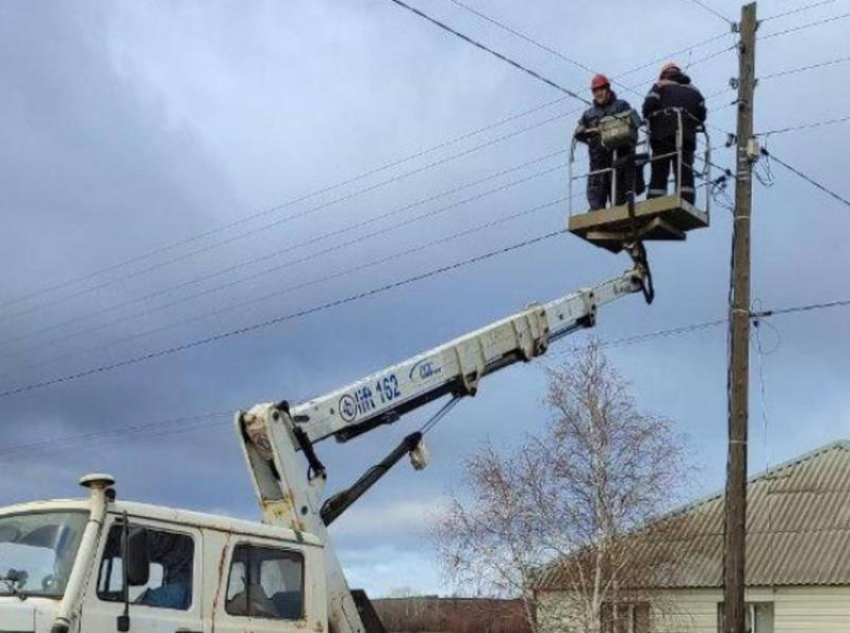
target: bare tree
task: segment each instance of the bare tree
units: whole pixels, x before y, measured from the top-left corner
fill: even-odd
[[[550,370],[546,402],[553,416],[544,434],[530,437],[505,455],[488,445],[466,461],[467,494],[455,497],[438,521],[433,534],[445,569],[457,585],[476,595],[521,597],[531,630],[570,630],[589,633],[619,629],[617,621],[629,606],[629,618],[635,618],[634,604],[642,598],[631,589],[649,561],[634,559],[627,541],[672,500],[683,479],[683,443],[667,420],[640,413],[626,383],[610,363],[596,343],[568,366]],[[547,596],[537,590],[543,577],[558,577],[558,607],[540,604]]]

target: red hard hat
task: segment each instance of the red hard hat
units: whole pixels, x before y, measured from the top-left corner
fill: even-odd
[[[591,82],[591,89],[593,90],[598,88],[610,86],[610,81],[605,75],[601,74],[596,74],[593,78]]]

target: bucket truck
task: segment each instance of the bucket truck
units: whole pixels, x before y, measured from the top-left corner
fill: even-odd
[[[89,475],[80,482],[91,491],[86,500],[33,502],[0,509],[0,632],[37,633],[106,633],[132,631],[148,633],[326,632],[331,633],[381,633],[384,629],[363,592],[351,591],[330,542],[327,528],[406,454],[419,469],[428,461],[422,437],[458,399],[475,395],[489,374],[545,354],[551,343],[582,328],[594,326],[599,308],[635,292],[648,291],[649,272],[637,257],[635,268],[605,283],[526,309],[308,402],[293,405],[283,401],[259,404],[235,415],[236,428],[263,515],[263,524],[119,500],[110,475]],[[398,447],[347,489],[325,499],[326,470],[317,453],[317,445],[331,437],[343,443],[440,399],[447,401],[426,426],[404,438]]]

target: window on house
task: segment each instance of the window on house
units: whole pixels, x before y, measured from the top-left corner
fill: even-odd
[[[129,588],[129,596],[131,603],[153,607],[183,610],[189,610],[192,600],[194,541],[191,536],[147,528],[147,540],[150,563],[149,581],[145,586]],[[123,525],[113,525],[109,532],[100,567],[97,594],[102,601],[123,602],[123,564],[121,552]]]
[[[648,603],[604,603],[601,610],[601,633],[650,633],[650,608]]]
[[[292,551],[241,544],[235,547],[231,562],[225,606],[226,612],[231,615],[276,619],[295,620],[304,618],[304,560],[302,554]]]
[[[752,633],[774,633],[774,605],[770,602],[753,602],[745,604],[746,614],[745,612],[746,628]],[[725,623],[725,603],[718,603],[718,633],[722,633],[726,630]]]

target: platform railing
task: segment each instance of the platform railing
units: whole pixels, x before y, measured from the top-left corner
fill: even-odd
[[[709,189],[712,183],[712,169],[710,137],[704,125],[695,121],[698,145],[701,140],[705,144],[701,153],[696,147],[693,158],[702,160],[703,165],[700,170],[695,164],[687,165],[684,160],[684,118],[692,116],[681,108],[668,108],[655,113],[648,121],[643,121],[638,129],[638,140],[634,147],[628,150],[638,156],[647,156],[646,160],[640,160],[635,167],[637,171],[650,166],[650,175],[653,162],[673,157],[675,170],[672,176],[674,186],[670,192],[670,179],[668,179],[668,195],[677,195],[681,199],[683,170],[690,169],[694,175],[694,187],[695,205],[710,216],[711,198]],[[625,167],[618,165],[618,160],[622,155],[619,149],[612,150],[612,166],[589,171],[575,176],[576,149],[579,141],[573,136],[569,154],[568,167],[568,196],[570,218],[576,213],[575,200],[580,195],[574,192],[574,182],[602,174],[611,174],[609,194],[610,206],[616,206],[620,174]],[[671,152],[653,155],[649,140],[651,133],[651,121],[653,117],[675,113],[677,118],[676,149]],[[649,189],[650,177],[645,177],[647,194]],[[634,184],[636,173],[632,179]]]

